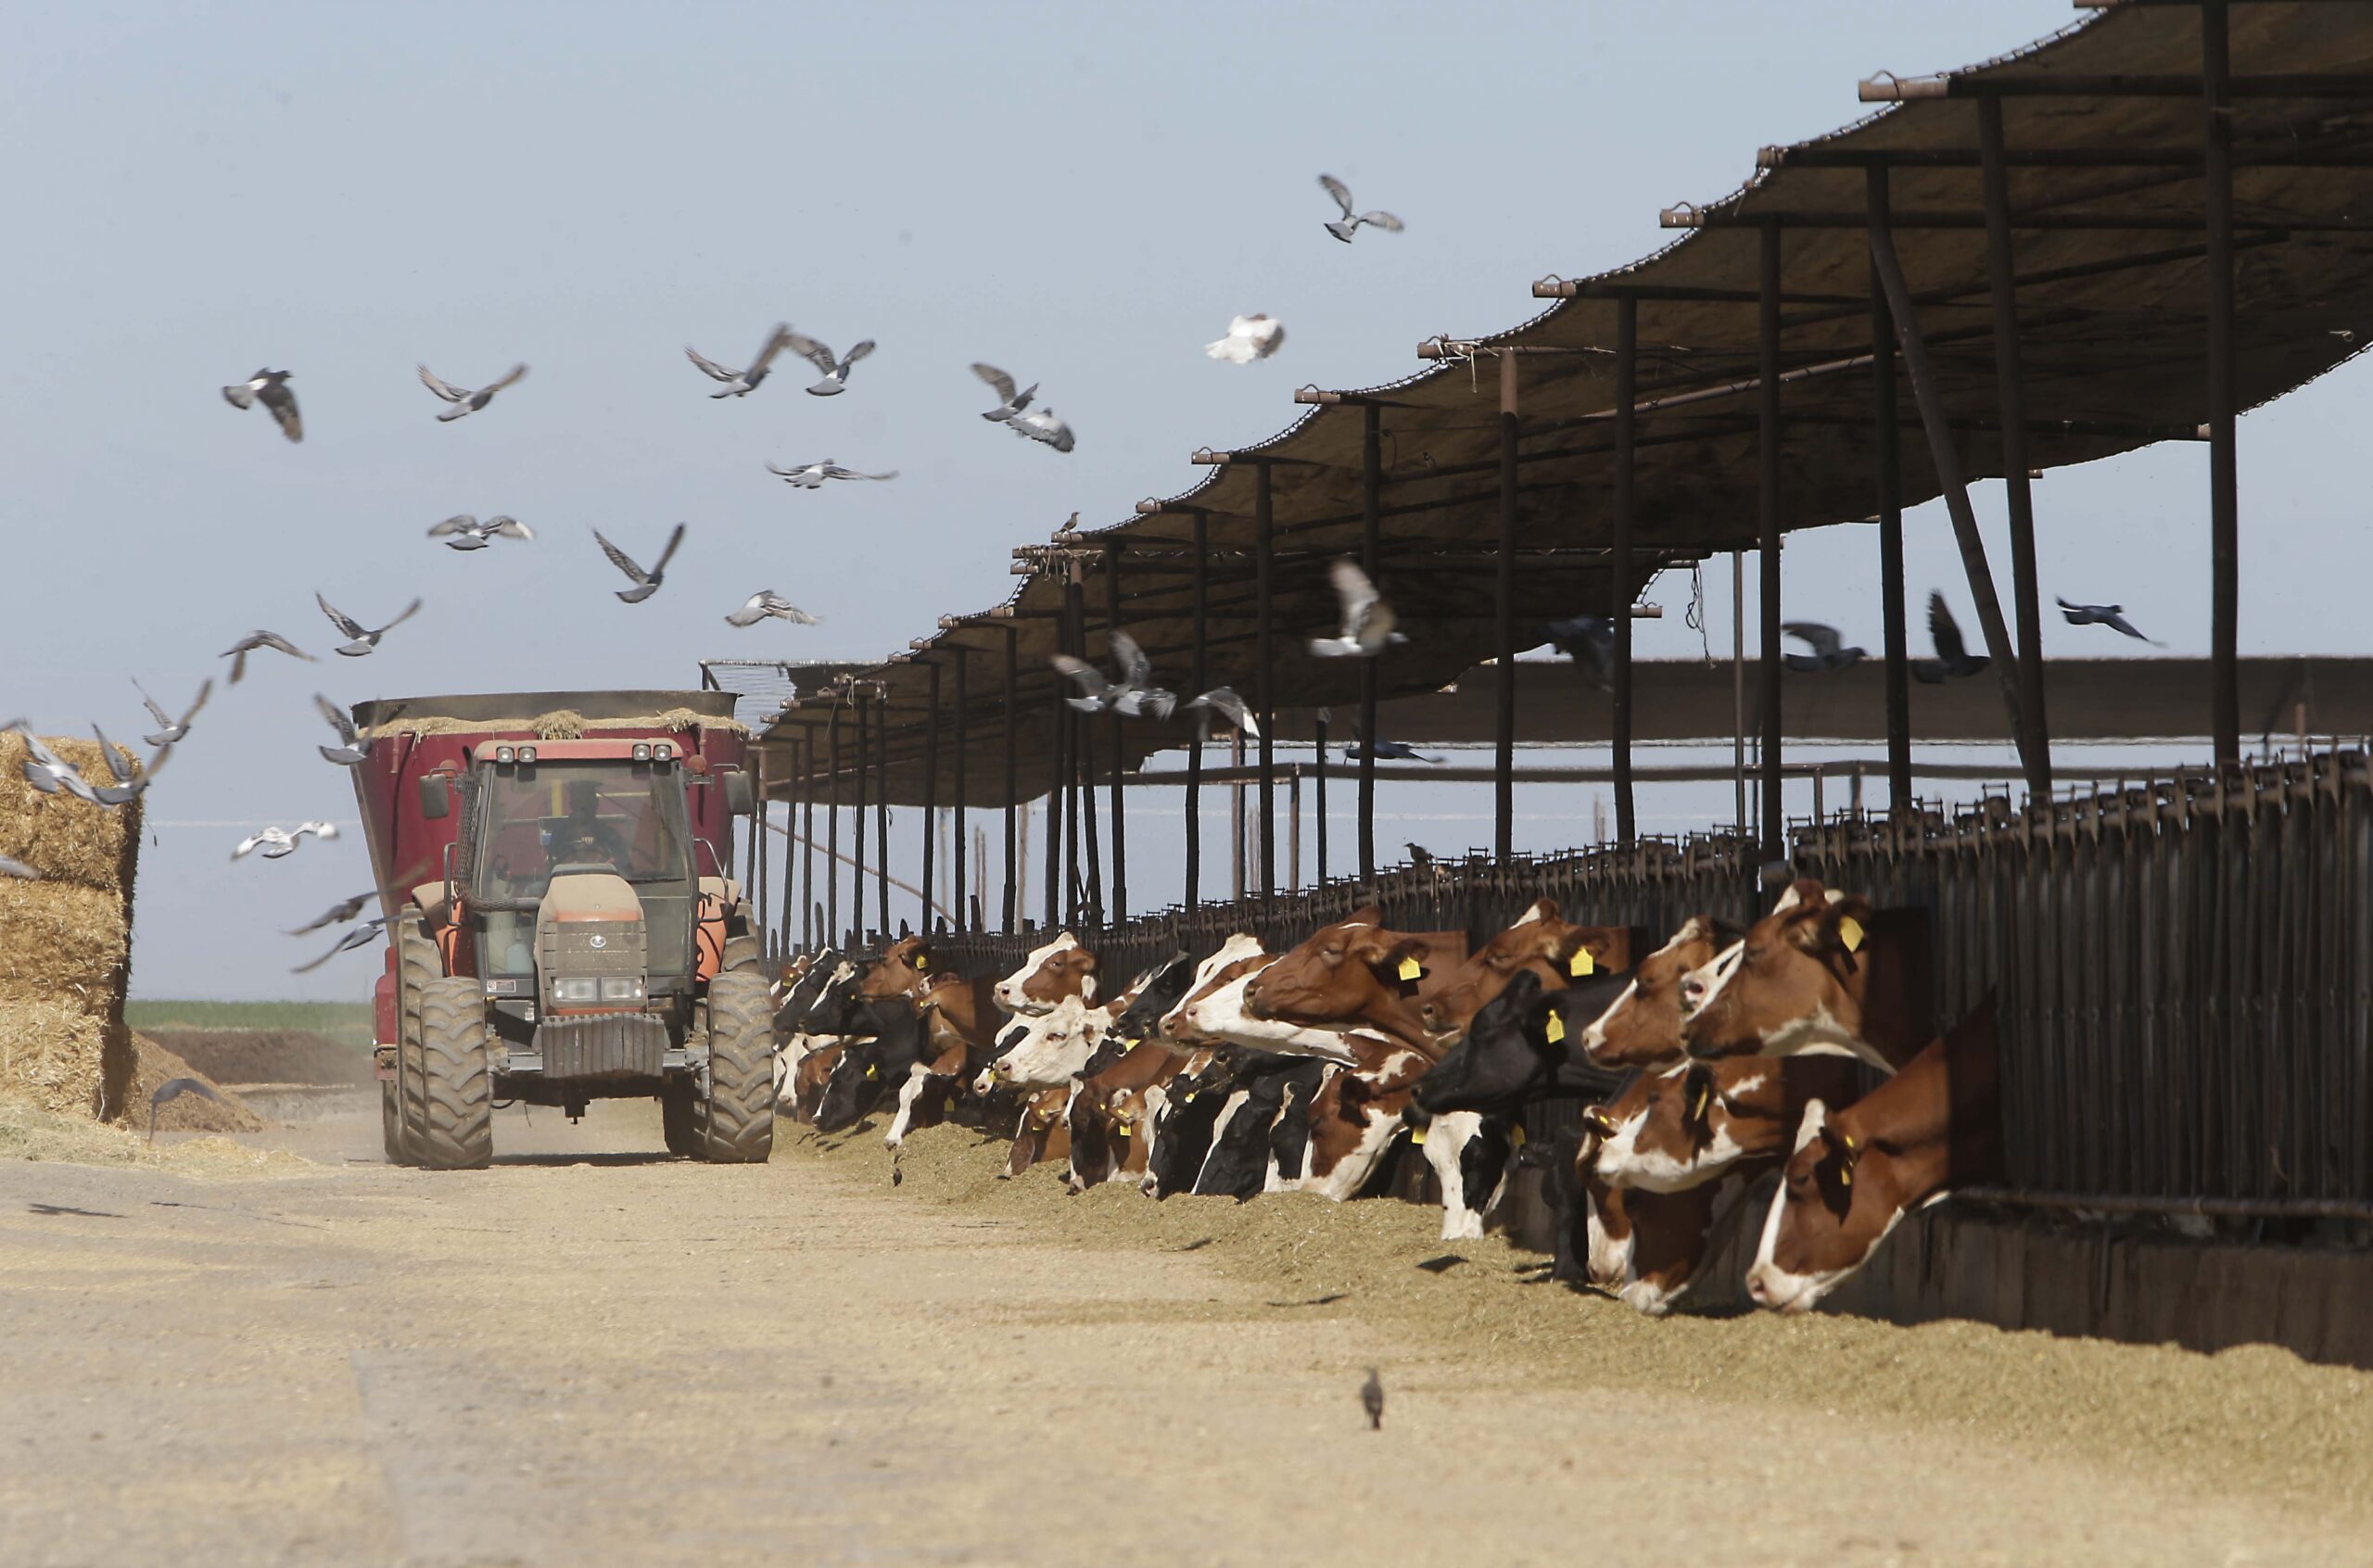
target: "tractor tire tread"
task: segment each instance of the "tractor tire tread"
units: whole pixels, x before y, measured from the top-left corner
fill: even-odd
[[[701,1158],[717,1163],[763,1163],[770,1157],[776,1096],[771,992],[755,972],[728,969],[712,980],[709,992],[709,1095],[694,1106],[693,1129]]]
[[[424,1114],[408,1128],[421,1165],[438,1170],[481,1169],[489,1164],[492,1152],[492,1086],[483,992],[471,978],[440,978],[423,989],[416,1055]]]

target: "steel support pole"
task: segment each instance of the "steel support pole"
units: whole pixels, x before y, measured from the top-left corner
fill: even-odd
[[[2026,730],[2024,767],[2030,797],[2049,799],[2052,789],[2032,491],[2026,450],[2019,326],[2001,99],[1988,96],[1976,102],[1986,226],[1986,247],[2004,474],[2011,556],[2022,715]]]
[[[869,718],[862,694],[853,687],[851,691],[856,743],[854,776],[855,797],[853,816],[853,855],[850,871],[852,883],[852,929],[862,937],[866,892],[864,879],[868,835],[867,809],[871,754],[869,743]]]
[[[2238,397],[2234,323],[2233,209],[2228,7],[2225,0],[2202,0],[2198,12],[2202,43],[2204,207],[2206,219],[2207,326],[2212,578],[2211,653],[2214,757],[2220,769],[2238,765],[2240,759],[2238,678]]]
[[[891,931],[887,865],[890,857],[888,790],[889,786],[889,713],[886,690],[877,692],[877,709],[871,729],[874,740],[877,765],[873,780],[876,819],[875,872],[879,929],[886,939]]]
[[[1207,689],[1209,556],[1207,515],[1199,510],[1192,514],[1193,556],[1191,595],[1190,693],[1199,695]],[[1199,710],[1196,740],[1188,748],[1185,810],[1185,874],[1183,905],[1190,910],[1199,903],[1200,836],[1199,800],[1202,770],[1204,725],[1210,710]]]
[[[1910,809],[1913,801],[1909,692],[1909,642],[1906,613],[1899,411],[1894,325],[1874,259],[1870,266],[1871,322],[1884,674],[1884,677],[1890,815]],[[1869,200],[1882,208],[1888,198],[1884,169],[1869,189]]]
[[[969,727],[969,647],[951,643],[954,653],[954,702],[956,765],[952,780],[953,793],[954,832],[952,836],[954,925],[959,932],[973,929],[967,895],[971,854],[968,810]]]
[[[1494,592],[1495,651],[1495,713],[1494,856],[1504,865],[1513,855],[1515,695],[1515,558],[1517,539],[1518,432],[1516,355],[1503,353],[1499,358],[1499,410],[1500,460]]]
[[[770,861],[768,828],[771,803],[765,791],[767,782],[762,776],[758,780],[750,824],[753,831],[755,865],[753,877],[746,893],[752,899],[761,948],[764,948],[769,905],[768,890]]]
[[[1264,905],[1273,895],[1275,857],[1274,659],[1274,528],[1271,465],[1264,462],[1257,464],[1255,499],[1256,643],[1256,687],[1261,733],[1259,740],[1259,812],[1258,835],[1261,866],[1259,891]]]
[[[1323,886],[1327,879],[1326,756],[1329,726],[1326,710],[1321,709],[1313,720],[1313,772],[1314,790],[1313,825],[1315,842],[1315,885]]]
[[[1018,626],[1004,626],[1004,706],[1002,717],[1004,757],[1003,791],[1004,799],[1002,867],[1005,884],[1002,906],[1002,927],[1009,933],[1019,930],[1027,912],[1019,906],[1020,867],[1017,858],[1017,816],[1020,801],[1018,727],[1019,712]]]
[[[1127,920],[1126,875],[1126,842],[1123,790],[1124,761],[1122,714],[1115,709],[1110,725],[1107,740],[1110,750],[1109,803],[1110,858],[1111,898],[1109,918],[1116,925]],[[1106,617],[1109,637],[1121,631],[1121,550],[1116,547],[1108,553],[1106,578]]]
[[[1378,673],[1375,660],[1361,661],[1360,716],[1356,733],[1362,739],[1358,794],[1360,874],[1364,884],[1373,882],[1377,871],[1374,836],[1376,759],[1370,745],[1377,735]],[[1364,407],[1362,479],[1361,556],[1363,567],[1373,582],[1379,572],[1381,521],[1381,409],[1371,402]]]
[[[1100,925],[1101,887],[1100,858],[1096,820],[1094,733],[1085,714],[1073,718],[1070,809],[1067,819],[1069,862],[1074,902],[1072,921]],[[1085,660],[1087,647],[1082,565],[1074,559],[1070,564],[1065,586],[1065,608],[1071,626],[1072,651]]]
[[[936,661],[927,664],[927,711],[924,745],[920,886],[922,890],[918,929],[927,936],[932,932],[932,893],[935,866],[935,823],[939,765],[941,673]]]
[[[1637,297],[1625,294],[1617,302],[1614,463],[1610,610],[1615,638],[1610,733],[1610,761],[1614,778],[1618,847],[1630,850],[1637,840],[1631,758],[1633,689],[1633,535],[1635,501],[1635,446],[1637,369]]]
[[[802,804],[804,825],[801,855],[801,915],[804,947],[812,953],[829,942],[828,934],[812,929],[818,911],[813,876],[815,845],[815,806],[818,794],[815,732],[810,726],[802,740],[805,774]]]
[[[1067,818],[1068,778],[1065,742],[1071,711],[1065,702],[1064,682],[1059,679],[1049,686],[1050,743],[1047,749],[1049,770],[1047,803],[1042,898],[1045,926],[1051,929],[1063,920],[1065,897],[1063,827]],[[1067,613],[1056,617],[1057,643],[1061,651],[1071,652]]]
[[[1758,653],[1759,760],[1761,770],[1759,853],[1766,862],[1781,858],[1783,838],[1782,662],[1782,545],[1780,352],[1783,230],[1769,221],[1759,227],[1758,537],[1760,617]]]
[[[788,836],[782,849],[783,866],[780,887],[780,910],[777,918],[778,948],[787,954],[792,948],[792,917],[796,906],[798,857],[793,839]],[[799,803],[806,784],[800,768],[805,740],[793,740],[790,750],[791,765],[787,775],[786,826],[789,835],[797,833]]]
[[[840,946],[844,937],[838,923],[840,808],[842,790],[841,702],[837,693],[828,720],[827,736],[829,765],[827,819],[827,876],[824,945]]]

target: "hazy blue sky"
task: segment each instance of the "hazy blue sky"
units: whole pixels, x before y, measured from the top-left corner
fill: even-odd
[[[230,845],[257,824],[354,816],[346,775],[317,760],[309,696],[694,682],[699,655],[871,656],[1008,592],[1007,554],[1077,510],[1094,525],[1193,482],[1189,450],[1263,437],[1290,422],[1292,386],[1370,385],[1409,373],[1421,336],[1497,331],[1533,313],[1529,279],[1618,265],[1662,244],[1657,209],[1732,190],[1757,148],[1853,120],[1858,77],[1971,63],[2069,22],[2065,0],[1989,4],[1091,6],[246,4],[19,7],[0,72],[15,373],[0,389],[0,509],[10,537],[0,704],[54,730],[138,730],[132,674],[178,703],[238,633],[266,626],[327,653],[313,590],[373,623],[421,593],[429,607],[367,662],[265,663],[217,700],[151,797],[157,841],[142,865],[134,989],[143,995],[366,995],[375,953],[289,978],[311,946],[275,934],[368,882],[359,835],[276,864],[228,862]],[[2244,424],[2244,651],[2354,650],[2366,549],[2333,454],[2363,422],[2366,378],[2352,367]],[[2119,599],[2179,652],[2205,649],[2204,452],[2187,447],[2055,474],[2038,487],[2047,588]],[[711,402],[682,346],[737,364],[780,318],[836,346],[880,340],[839,400],[805,398],[797,363],[746,401]],[[1845,528],[1790,547],[1789,607],[1874,640],[1871,535]],[[981,424],[976,357],[1035,380],[1081,440],[1068,458]],[[656,600],[624,608],[588,527],[647,551],[680,519],[692,535]],[[215,391],[264,363],[294,371],[309,436],[297,448]],[[536,543],[456,556],[421,536],[451,512],[512,512],[540,531]],[[485,413],[445,427],[413,364],[472,386],[523,359],[534,371]],[[1407,234],[1330,241],[1320,170],[1408,220]],[[1235,311],[1277,315],[1290,338],[1274,361],[1237,369],[1201,356]],[[791,492],[760,464],[825,457],[902,473],[896,483]],[[722,612],[768,586],[828,617],[820,628],[728,629]],[[1940,512],[1914,514],[1911,583],[1953,585],[1958,572]],[[1523,838],[1546,846],[1587,836],[1588,807],[1527,792]],[[1721,808],[1702,795],[1643,802],[1651,825],[1679,827]],[[1677,615],[1642,628],[1643,655],[1695,651]],[[1401,792],[1410,812],[1475,813],[1473,791]],[[2054,625],[2054,651],[2119,651]],[[1137,860],[1164,842],[1150,822],[1132,834]]]

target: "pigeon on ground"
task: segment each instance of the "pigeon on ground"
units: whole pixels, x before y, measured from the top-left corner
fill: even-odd
[[[190,724],[210,697],[211,682],[210,678],[202,682],[199,691],[188,709],[178,720],[174,719],[134,680],[135,689],[140,691],[145,705],[159,727],[158,732],[144,737],[146,743],[153,747],[162,747],[179,742],[188,734]]]
[[[496,537],[533,540],[534,535],[529,527],[506,515],[490,516],[482,522],[470,514],[457,514],[434,525],[427,531],[427,537],[443,538],[449,549],[465,551],[483,550]]]
[[[25,783],[42,793],[55,794],[62,788],[68,794],[98,804],[98,795],[75,768],[56,754],[26,727],[26,721],[20,718],[0,728],[0,732],[14,731],[19,735],[28,753],[21,766]]]
[[[872,352],[876,346],[873,340],[868,339],[855,344],[844,356],[836,358],[831,349],[820,343],[797,333],[785,331],[783,345],[806,358],[822,373],[822,379],[806,389],[813,396],[834,396],[845,390],[847,374],[854,364]]]
[[[4,854],[0,854],[0,876],[28,880],[39,880],[41,875],[35,868]]]
[[[333,946],[315,958],[290,969],[291,974],[304,974],[319,967],[338,955],[369,944],[380,937],[386,923],[384,918],[374,918],[344,933]]]
[[[1377,1368],[1369,1367],[1365,1380],[1360,1388],[1360,1397],[1372,1430],[1379,1430],[1385,1404],[1385,1396]]]
[[[1811,654],[1783,653],[1783,662],[1786,670],[1804,673],[1834,671],[1865,658],[1865,650],[1858,646],[1844,646],[1842,636],[1836,628],[1824,624],[1802,622],[1784,622],[1781,628],[1785,635],[1802,640],[1815,650]]]
[[[438,378],[424,365],[417,367],[420,380],[438,397],[451,406],[436,416],[438,422],[449,423],[486,408],[497,392],[516,383],[527,373],[527,367],[522,362],[494,382],[476,390],[453,386]]]
[[[1263,313],[1233,316],[1225,336],[1206,346],[1208,357],[1242,365],[1268,358],[1282,345],[1286,335],[1282,324]]]
[[[344,766],[355,766],[366,760],[368,748],[346,711],[319,692],[313,697],[317,710],[338,734],[341,744],[336,747],[324,745],[317,748],[324,759]]]
[[[307,654],[278,634],[264,630],[258,630],[247,634],[220,656],[233,659],[233,664],[228,679],[230,684],[238,684],[244,677],[247,654],[260,649],[271,649],[308,662],[318,662],[312,655]]]
[[[982,413],[984,420],[996,423],[1010,422],[1030,405],[1038,387],[1034,382],[1029,388],[1017,392],[1014,378],[994,366],[975,361],[971,368],[977,376],[991,386],[1000,398],[1000,407]]]
[[[1070,426],[1060,419],[1049,407],[1042,407],[1017,414],[1007,422],[1009,427],[1022,436],[1047,445],[1057,451],[1067,453],[1074,449],[1075,436]]]
[[[300,442],[303,435],[300,414],[292,392],[286,386],[292,373],[260,369],[247,382],[222,386],[222,397],[235,408],[246,410],[260,401],[273,415],[289,442]]]
[[[158,1111],[165,1104],[185,1094],[195,1094],[218,1105],[224,1104],[220,1094],[197,1078],[178,1077],[164,1081],[152,1093],[147,1134],[148,1141],[153,1144]]]
[[[1083,695],[1065,699],[1073,709],[1091,714],[1109,712],[1160,720],[1168,718],[1177,703],[1174,693],[1152,685],[1152,667],[1141,647],[1125,632],[1115,630],[1110,635],[1111,655],[1123,673],[1118,683],[1108,681],[1097,667],[1066,654],[1055,654],[1049,663],[1081,688]]]
[[[1204,738],[1208,739],[1209,714],[1215,713],[1225,717],[1230,725],[1250,740],[1260,740],[1261,734],[1256,716],[1231,687],[1222,686],[1201,693],[1185,704],[1186,709],[1199,712],[1199,720]]]
[[[1342,220],[1325,223],[1326,230],[1342,243],[1351,243],[1355,230],[1364,223],[1386,232],[1401,233],[1404,226],[1400,219],[1385,210],[1356,214],[1349,188],[1331,175],[1321,174],[1318,181],[1341,209]]]
[[[269,825],[240,842],[231,856],[235,861],[260,849],[265,859],[282,858],[293,853],[303,837],[310,833],[324,841],[336,838],[339,834],[334,823],[322,821],[306,821],[291,830]]]
[[[2164,643],[2149,639],[2125,618],[2122,604],[2078,604],[2056,598],[2056,601],[2069,626],[2100,625],[2155,647],[2164,647]]]
[[[324,614],[349,641],[337,646],[334,651],[342,656],[356,657],[365,656],[375,649],[385,633],[406,621],[422,608],[423,601],[414,598],[400,614],[381,628],[368,629],[331,605],[317,592],[317,603]]]
[[[113,785],[94,787],[92,796],[99,803],[109,807],[121,806],[143,793],[171,751],[170,746],[159,748],[144,773],[135,775],[126,754],[121,755],[97,726],[94,725],[94,734],[114,781]]]
[[[1542,630],[1545,641],[1571,659],[1587,682],[1602,689],[1611,689],[1615,636],[1614,623],[1610,617],[1584,614],[1544,624]]]
[[[347,899],[333,906],[312,921],[286,932],[290,936],[306,935],[330,926],[352,921],[377,894],[375,890]]]
[[[827,459],[785,469],[768,462],[767,466],[769,472],[798,487],[817,489],[827,480],[856,480],[886,481],[897,477],[896,470],[874,474],[838,466],[834,460]]]
[[[1941,593],[1933,591],[1929,600],[1929,626],[1936,657],[1910,661],[1910,673],[1922,683],[1934,685],[1976,674],[1987,667],[1988,655],[1969,653],[1961,633]]]
[[[763,590],[748,599],[742,608],[729,613],[724,617],[728,624],[739,627],[748,627],[768,618],[780,619],[795,625],[819,625],[819,618],[793,605],[770,590]]]
[[[1371,741],[1364,737],[1358,737],[1355,729],[1355,741],[1345,748],[1344,755],[1347,761],[1355,761],[1370,754],[1378,760],[1415,761],[1439,765],[1448,760],[1442,755],[1420,753],[1407,743],[1381,739]]]
[[[1407,642],[1407,638],[1397,630],[1395,613],[1354,559],[1347,556],[1338,558],[1330,567],[1330,579],[1340,602],[1343,626],[1339,637],[1309,639],[1310,654],[1320,657],[1375,657],[1389,646]]]
[[[745,396],[767,378],[772,360],[789,344],[790,335],[786,324],[777,323],[746,370],[731,370],[707,359],[687,345],[685,351],[688,357],[704,374],[725,385],[722,390],[709,394],[713,399]]]
[[[598,529],[593,530],[596,540],[612,563],[631,579],[635,586],[616,592],[616,597],[628,604],[640,603],[653,595],[663,583],[665,569],[685,537],[687,525],[679,522],[674,528],[655,564],[647,572],[603,536]]]

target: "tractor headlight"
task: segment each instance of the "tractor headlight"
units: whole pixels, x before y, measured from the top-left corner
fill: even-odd
[[[592,1003],[598,999],[598,981],[591,977],[578,978],[555,977],[550,983],[551,998],[556,1003]]]
[[[639,1002],[644,999],[646,990],[644,979],[639,977],[610,977],[599,980],[599,998],[604,1002]]]

